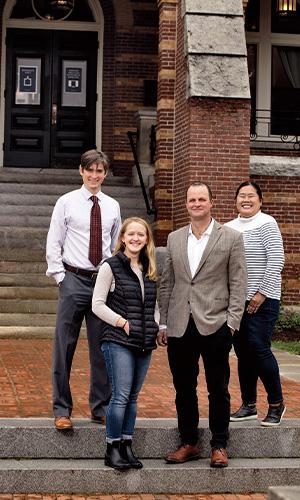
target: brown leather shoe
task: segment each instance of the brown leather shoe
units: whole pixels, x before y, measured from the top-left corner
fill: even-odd
[[[91,414],[91,421],[98,424],[105,425],[106,425],[106,417],[104,416],[98,416]]]
[[[211,461],[210,466],[212,467],[219,468],[223,468],[228,466],[228,459],[226,449],[222,448],[213,448],[211,452]]]
[[[55,417],[55,428],[58,430],[63,431],[73,429],[73,425],[71,420],[70,417],[66,416],[59,416]]]
[[[165,457],[165,461],[168,463],[183,463],[192,460],[196,460],[200,458],[200,448],[196,445],[183,444],[178,447],[176,451],[170,453]]]

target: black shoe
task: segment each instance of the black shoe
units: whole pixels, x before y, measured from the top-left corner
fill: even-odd
[[[119,447],[120,445],[120,441],[114,441],[111,443],[107,443],[107,448],[105,456],[105,461],[104,461],[106,466],[111,467],[118,470],[127,470],[131,468],[131,464],[127,461],[123,459],[120,453]]]
[[[281,403],[280,405],[276,407],[272,406],[269,406],[268,412],[266,417],[261,421],[261,425],[266,427],[271,426],[279,426],[286,410],[285,404]]]
[[[243,403],[241,406],[235,413],[231,414],[230,419],[231,422],[235,422],[251,420],[257,419],[257,411],[256,406],[255,404],[251,405],[246,404],[248,403]]]
[[[128,462],[129,462],[132,468],[139,469],[143,467],[143,465],[141,461],[134,455],[132,448],[132,440],[128,439],[126,440],[121,440],[120,447],[120,453],[123,459],[124,459]]]

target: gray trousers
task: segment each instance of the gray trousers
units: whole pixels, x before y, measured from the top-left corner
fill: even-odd
[[[69,381],[72,363],[83,319],[86,320],[90,362],[90,385],[89,402],[92,414],[98,416],[105,415],[105,408],[109,401],[111,390],[103,355],[100,348],[101,330],[101,320],[91,311],[91,306],[94,282],[91,278],[66,271],[66,275],[59,288],[59,295],[56,324],[55,338],[53,352],[53,411],[55,416],[71,416],[73,405]]]

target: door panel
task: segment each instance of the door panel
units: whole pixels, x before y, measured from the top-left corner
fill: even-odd
[[[96,32],[76,32],[64,31],[8,29],[7,34],[7,61],[4,166],[59,167],[78,166],[80,156],[84,150],[95,147],[97,53],[98,45]]]

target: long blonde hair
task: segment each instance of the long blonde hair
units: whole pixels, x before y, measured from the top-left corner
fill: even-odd
[[[142,225],[146,230],[147,238],[147,243],[140,252],[139,261],[143,264],[143,257],[146,257],[147,259],[148,268],[146,270],[146,275],[150,280],[155,281],[157,280],[157,272],[155,254],[155,249],[153,235],[151,228],[147,222],[143,219],[138,217],[130,217],[125,219],[123,223],[118,236],[118,240],[113,254],[115,255],[118,251],[124,252],[125,246],[122,239],[130,223],[138,223]]]

